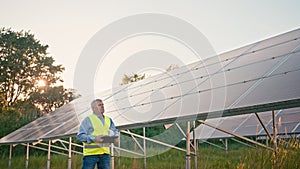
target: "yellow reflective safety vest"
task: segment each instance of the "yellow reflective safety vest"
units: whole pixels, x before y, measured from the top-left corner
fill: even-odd
[[[97,115],[93,114],[92,114],[88,116],[94,129],[93,133],[91,133],[92,136],[105,135],[109,135],[110,119],[109,117],[105,116],[104,117],[105,122],[104,126],[103,124]],[[104,144],[92,142],[93,143],[87,144],[89,143],[83,143],[84,148],[83,149],[83,155],[85,156],[90,155],[109,154],[110,154],[110,152],[109,147],[103,147]]]

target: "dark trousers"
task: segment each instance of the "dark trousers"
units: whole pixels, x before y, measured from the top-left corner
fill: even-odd
[[[99,155],[94,155],[84,156],[83,158],[82,169],[94,169],[94,168],[97,163],[97,169],[110,169],[110,158],[109,154],[103,154]]]

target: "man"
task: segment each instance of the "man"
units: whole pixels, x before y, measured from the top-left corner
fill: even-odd
[[[98,169],[110,169],[110,155],[109,157],[110,152],[109,147],[104,147],[98,143],[103,143],[103,139],[101,137],[104,135],[109,135],[110,131],[111,130],[115,136],[119,136],[119,133],[110,117],[104,115],[104,106],[102,100],[97,99],[91,102],[91,106],[93,113],[84,119],[81,124],[77,135],[77,139],[83,142],[83,156],[84,154],[83,160],[82,169],[94,169],[95,165],[97,164]],[[120,140],[116,139],[115,141],[117,142]]]

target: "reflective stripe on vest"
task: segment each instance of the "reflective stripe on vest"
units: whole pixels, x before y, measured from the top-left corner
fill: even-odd
[[[88,116],[94,129],[93,133],[91,133],[92,136],[105,135],[109,135],[110,119],[109,117],[105,116],[104,117],[105,124],[103,126],[103,124],[97,115],[93,114],[92,114]],[[109,154],[110,153],[109,149],[108,144],[101,144],[93,142],[94,143],[86,144],[88,143],[83,143],[84,146],[83,151],[84,156],[89,155],[105,154]],[[103,146],[107,146],[108,147],[103,147]]]

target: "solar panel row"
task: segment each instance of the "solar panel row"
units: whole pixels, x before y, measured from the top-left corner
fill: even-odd
[[[243,136],[263,136],[267,135],[265,131],[257,118],[255,114],[245,114],[243,115],[233,116],[221,118],[210,119],[206,120],[207,123],[212,124],[218,127],[234,133]],[[283,110],[275,111],[275,119],[276,123],[277,134],[281,135],[300,134],[300,108],[292,108]],[[195,130],[195,134],[197,139],[205,140],[205,139],[228,138],[233,137],[232,135],[225,133],[205,125],[199,125]],[[272,112],[262,112],[258,114],[270,134],[273,134]]]
[[[32,142],[42,139],[44,140],[65,137],[76,134],[79,124],[88,114],[92,113],[90,109],[90,102],[95,98],[102,98],[105,104],[106,114],[113,118],[118,128],[123,129],[136,128],[153,125],[173,123],[180,121],[215,118],[271,110],[276,110],[300,106],[300,64],[300,28],[293,31],[262,41],[182,67],[169,72],[150,77],[142,81],[119,87],[89,96],[77,99],[49,114],[44,116],[4,137],[0,140],[0,144]],[[243,118],[237,116],[236,121],[243,121]],[[246,128],[242,131],[247,134],[248,129]],[[284,128],[290,128],[283,123]]]

